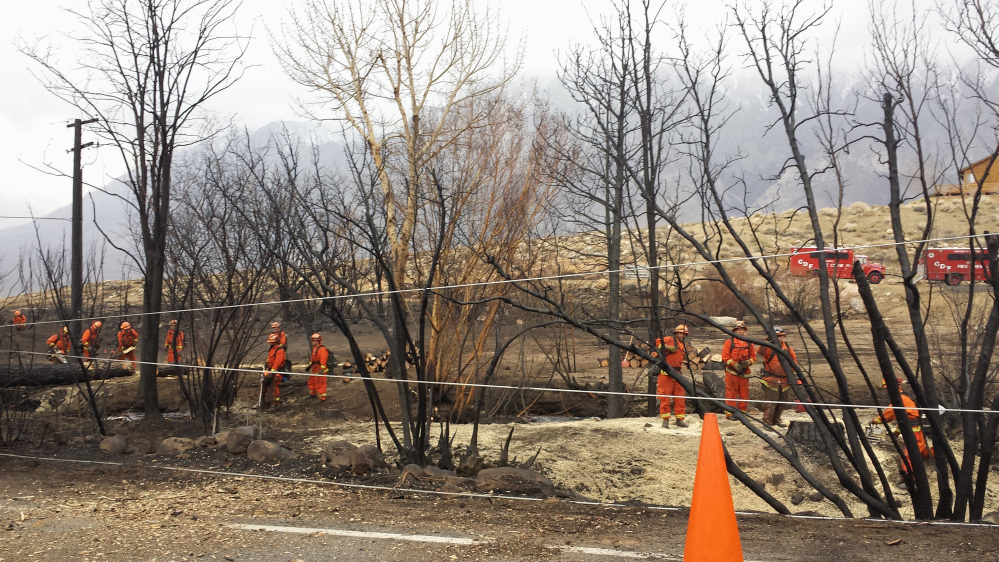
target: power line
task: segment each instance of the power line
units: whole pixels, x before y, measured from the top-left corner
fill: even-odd
[[[687,400],[695,400],[724,403],[729,398],[704,397],[700,396],[621,392],[550,387],[539,387],[441,381],[400,380],[382,377],[361,376],[284,372],[272,372],[276,374],[287,374],[291,376],[318,377],[346,380],[370,380],[376,382],[403,382],[407,384],[501,389],[506,390],[547,392],[628,397],[637,398],[683,398]],[[140,361],[133,361],[125,359],[95,358],[63,354],[66,359],[81,359],[85,361],[116,363],[134,363],[140,365],[153,365],[159,367],[170,367],[250,374],[259,371],[255,368],[211,367],[207,366],[171,363]],[[842,409],[846,408],[868,410],[892,409],[891,405],[884,406],[832,403],[761,400],[744,400],[748,402],[792,406],[809,406]],[[907,410],[986,414],[999,414],[999,412],[985,409],[979,410],[938,407],[937,408],[925,407],[906,407]],[[0,353],[20,354],[50,356],[48,352],[17,351],[0,349]]]
[[[792,253],[778,253],[765,255],[730,258],[653,266],[635,266],[613,270],[596,271],[512,279],[505,279],[432,287],[361,292],[350,294],[280,300],[168,310],[157,312],[141,312],[84,318],[80,321],[90,321],[153,315],[165,315],[227,309],[249,308],[258,306],[290,304],[382,296],[386,296],[468,288],[543,281],[574,279],[637,271],[666,270],[710,264],[718,264],[771,259],[796,255]],[[984,235],[963,235],[956,236],[876,244],[871,244],[826,249],[829,250],[856,250],[898,246],[979,238]],[[29,326],[51,324],[65,324],[64,320],[27,322],[21,326]]]
[[[19,216],[10,216],[0,215],[0,219],[19,219],[42,220],[53,220],[66,221],[70,221],[73,219],[67,218],[45,217]]]

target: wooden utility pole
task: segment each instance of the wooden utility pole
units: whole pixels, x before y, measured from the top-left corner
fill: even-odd
[[[74,128],[74,146],[72,150],[74,155],[73,174],[71,243],[71,316],[70,331],[74,342],[79,341],[83,331],[79,321],[82,317],[82,256],[83,252],[82,231],[82,150],[93,145],[92,141],[82,145],[82,126],[88,124],[95,123],[97,119],[84,120],[76,119],[66,126]]]

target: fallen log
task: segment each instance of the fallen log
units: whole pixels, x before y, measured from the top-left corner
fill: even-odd
[[[78,363],[71,361],[65,364],[37,363],[31,364],[21,363],[14,357],[0,365],[0,387],[66,385],[88,380],[99,380],[129,376],[133,374],[131,370],[121,365],[115,364],[109,365],[100,363],[87,369],[86,373],[82,373]]]

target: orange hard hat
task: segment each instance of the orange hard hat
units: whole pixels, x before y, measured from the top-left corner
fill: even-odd
[[[736,321],[733,328],[733,332],[735,330],[743,329],[748,330],[748,328],[745,322],[743,321]]]
[[[774,326],[774,330],[779,338],[781,336],[786,336],[786,334],[783,328],[779,326]]]
[[[173,319],[169,322],[171,326],[175,326],[177,324],[177,320],[175,319]]]
[[[680,324],[674,329],[674,333],[678,333],[689,334],[689,330],[685,324]]]
[[[278,341],[278,336],[275,334],[270,334],[267,340],[268,343],[277,343]]]
[[[322,336],[318,333],[315,333],[311,335],[310,339],[313,340],[320,341],[322,340]]]
[[[94,321],[91,326],[92,328],[97,329],[102,327],[102,322],[100,321]]]
[[[280,323],[275,321],[271,323],[271,328],[274,329],[279,329],[280,327]]]
[[[21,311],[19,310],[15,310],[14,313],[15,316],[17,316],[21,315]]]
[[[131,322],[126,321],[121,324],[121,329],[126,330],[131,328],[132,327],[130,323]]]
[[[68,334],[69,332],[69,331],[68,327],[64,326],[62,329],[62,333]]]
[[[901,378],[897,378],[898,385],[901,387],[906,381],[905,381]],[[881,387],[883,388],[887,388],[887,383],[885,379],[882,379],[881,383]]]

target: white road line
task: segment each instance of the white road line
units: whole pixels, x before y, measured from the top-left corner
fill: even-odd
[[[602,556],[637,559],[648,559],[652,558],[679,562],[680,558],[657,554],[590,547],[556,546],[549,546],[546,548],[557,549],[564,553],[572,553],[598,556]]]
[[[334,529],[246,524],[229,524],[229,528],[241,530],[279,532],[288,533],[318,535],[326,535],[357,538],[394,540],[455,545],[475,545],[483,543],[476,539],[441,536],[419,535]]]

